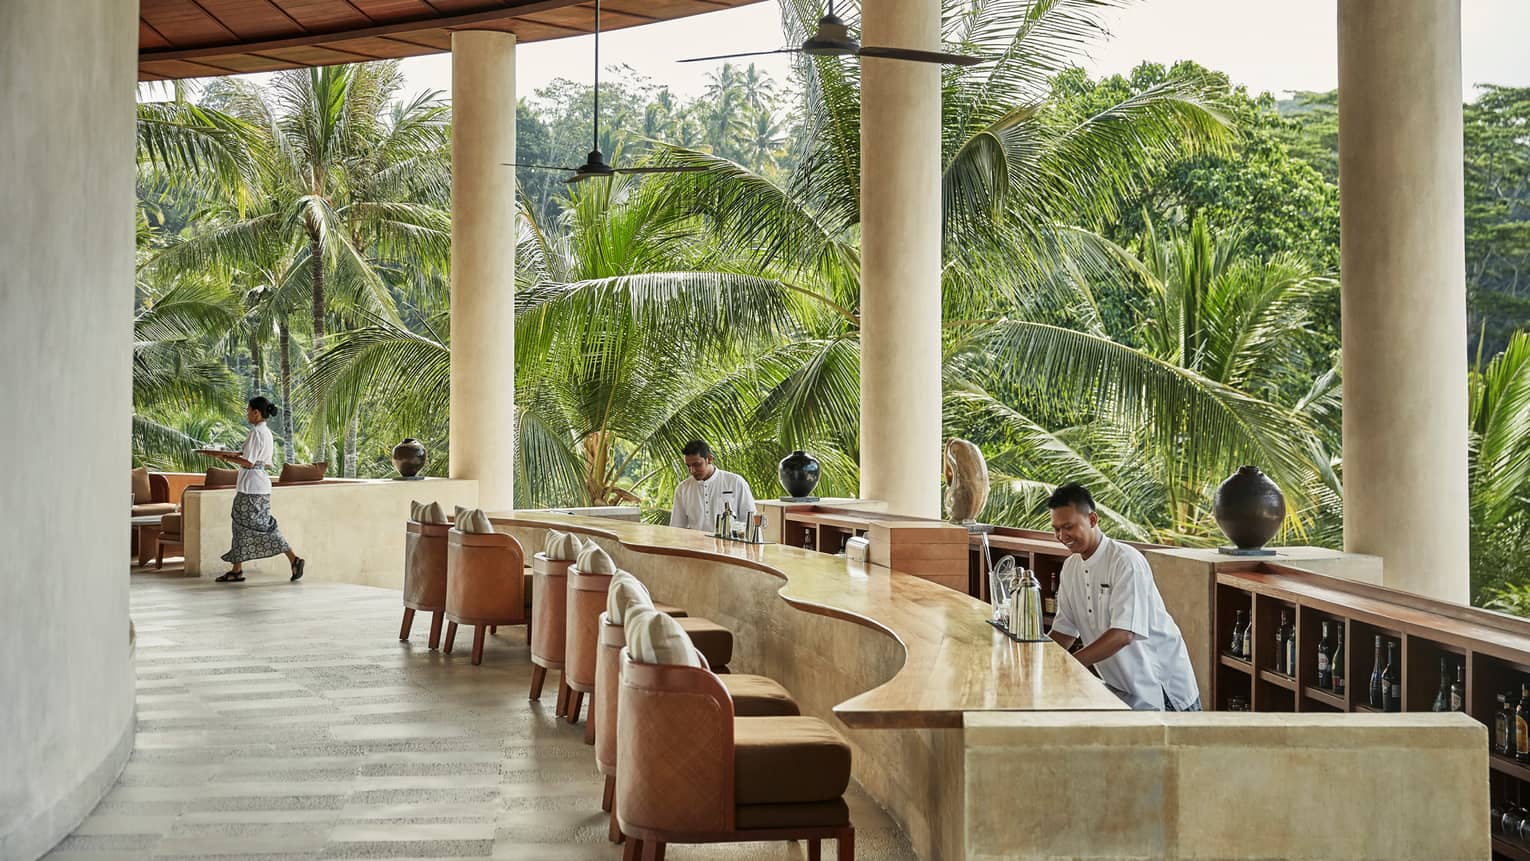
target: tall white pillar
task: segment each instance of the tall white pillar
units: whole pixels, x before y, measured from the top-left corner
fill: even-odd
[[[893,512],[934,517],[940,514],[941,426],[941,73],[938,65],[864,57],[862,62],[861,167],[861,385],[860,460],[862,497],[886,501]],[[865,0],[862,5],[863,44],[940,50],[940,0]]]
[[[496,31],[457,31],[452,34],[452,219],[450,441],[450,476],[478,480],[480,505],[489,510],[512,509],[515,454],[514,363],[516,202],[514,169],[501,164],[515,161],[515,35]]]
[[[1346,551],[1381,555],[1386,586],[1462,603],[1469,598],[1466,304],[1465,300],[1461,29],[1459,0],[1340,0],[1338,7],[1339,130],[1344,401],[1343,421]]]

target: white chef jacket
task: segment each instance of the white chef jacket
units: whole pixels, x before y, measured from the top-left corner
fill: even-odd
[[[739,475],[714,467],[712,475],[702,482],[688,476],[676,487],[671,518],[671,526],[711,532],[716,529],[716,519],[723,511],[725,506],[731,508],[734,519],[743,520],[755,511],[755,503],[749,484]]]
[[[242,448],[241,456],[253,464],[251,468],[239,467],[236,486],[236,491],[240,493],[259,495],[270,495],[272,487],[266,468],[271,463],[274,453],[274,442],[272,433],[266,423],[262,422],[252,428]]]
[[[1086,646],[1114,627],[1132,633],[1132,641],[1111,657],[1095,664],[1100,676],[1132,709],[1163,710],[1166,697],[1176,710],[1184,710],[1199,701],[1198,688],[1180,630],[1168,614],[1145,557],[1135,548],[1105,536],[1088,561],[1076,553],[1065,561],[1060,575],[1058,610],[1051,629],[1063,635],[1079,638]]]

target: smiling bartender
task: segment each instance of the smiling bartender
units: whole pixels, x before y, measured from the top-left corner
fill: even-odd
[[[734,520],[744,520],[755,511],[755,504],[749,484],[739,475],[720,469],[713,465],[713,454],[708,444],[700,440],[692,440],[683,449],[684,461],[691,478],[682,480],[676,489],[670,524],[674,526],[711,532],[716,528],[717,516],[724,511],[725,506],[731,510]]]
[[[1198,688],[1181,633],[1165,607],[1145,557],[1134,547],[1110,539],[1100,530],[1092,496],[1078,483],[1058,487],[1049,500],[1055,536],[1073,553],[1063,564],[1058,597],[1058,610],[1049,636],[1066,649],[1082,638],[1086,645],[1073,656],[1085,666],[1095,668],[1106,685],[1134,710],[1197,711],[1201,709]]]

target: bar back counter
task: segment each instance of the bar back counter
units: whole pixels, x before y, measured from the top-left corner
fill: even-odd
[[[1015,643],[986,623],[990,607],[953,585],[967,580],[966,569],[931,570],[925,561],[950,549],[876,553],[865,563],[785,544],[749,545],[668,527],[526,511],[494,517],[496,527],[537,548],[550,527],[592,538],[661,599],[713,619],[736,634],[734,671],[768,675],[785,685],[806,713],[833,722],[853,745],[855,778],[901,823],[919,856],[927,859],[1076,858],[1489,858],[1488,732],[1467,714],[1213,713],[1133,713],[1055,643]],[[1211,673],[1218,589],[1215,567],[1190,564],[1161,584],[1172,615],[1204,615],[1199,672]],[[829,528],[855,528],[847,519]]]

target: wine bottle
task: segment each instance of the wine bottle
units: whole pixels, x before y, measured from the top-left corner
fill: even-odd
[[[1382,637],[1378,634],[1375,638],[1375,656],[1373,666],[1373,671],[1370,678],[1368,701],[1369,706],[1376,709],[1381,709],[1385,707],[1385,694],[1383,687]]]
[[[1323,690],[1332,690],[1332,674],[1331,670],[1332,652],[1332,645],[1330,641],[1330,623],[1326,620],[1321,623],[1321,635],[1317,648],[1317,687]]]
[[[1493,744],[1493,751],[1501,755],[1510,755],[1510,727],[1512,714],[1509,703],[1511,694],[1505,693],[1496,694],[1497,709],[1495,717]]]
[[[1336,644],[1330,662],[1332,690],[1336,695],[1343,695],[1345,691],[1345,666],[1344,627],[1341,623],[1336,628]]]
[[[1043,601],[1043,612],[1047,614],[1055,615],[1057,611],[1058,577],[1058,572],[1052,572],[1050,576],[1050,590]]]
[[[1432,705],[1432,711],[1437,712],[1449,711],[1450,696],[1449,685],[1449,663],[1447,658],[1443,657],[1440,660],[1440,679],[1436,697]]]
[[[1464,712],[1464,661],[1456,666],[1456,676],[1450,687],[1449,700],[1449,710],[1453,712]]]
[[[1235,622],[1231,632],[1230,654],[1234,657],[1242,658],[1244,654],[1243,647],[1246,626],[1245,613],[1241,609],[1236,611]]]
[[[1274,671],[1281,674],[1289,674],[1290,671],[1286,661],[1287,657],[1287,647],[1286,643],[1289,624],[1287,613],[1282,610],[1275,634],[1276,644],[1274,666]]]
[[[1297,671],[1296,644],[1294,625],[1287,625],[1285,640],[1285,674],[1294,677]]]
[[[1523,763],[1530,762],[1530,683],[1522,683],[1520,699],[1515,710],[1515,722],[1514,726],[1515,742],[1515,759]]]
[[[1400,668],[1396,654],[1398,643],[1394,641],[1389,641],[1386,667],[1383,673],[1383,682],[1385,710],[1389,712],[1402,712],[1401,699],[1402,688],[1400,678]]]

